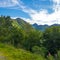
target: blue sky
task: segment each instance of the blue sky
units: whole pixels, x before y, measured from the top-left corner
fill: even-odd
[[[60,24],[60,0],[0,0],[0,17],[2,15],[7,16],[11,16],[11,18],[17,18],[18,17],[23,19],[29,23],[32,24],[36,23],[40,25],[42,24],[42,25],[46,24],[51,25],[55,23],[56,23]]]

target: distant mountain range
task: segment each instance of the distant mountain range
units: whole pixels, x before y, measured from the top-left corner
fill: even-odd
[[[18,25],[23,29],[26,31],[29,31],[33,29],[44,31],[45,29],[50,27],[53,26],[60,26],[60,24],[54,24],[50,26],[45,24],[46,25],[39,25],[35,23],[32,25],[28,23],[22,19],[21,18],[17,18],[13,21],[16,22],[14,24]]]
[[[38,30],[44,31],[45,29],[50,27],[53,26],[60,26],[60,24],[54,24],[50,26],[48,25],[39,25],[35,23],[36,24],[31,25],[34,26],[32,27]]]

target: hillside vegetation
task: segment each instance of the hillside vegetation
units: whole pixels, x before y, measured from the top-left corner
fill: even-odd
[[[0,19],[0,60],[47,60],[45,59],[50,60],[55,60],[53,59],[58,60],[60,60],[60,51],[59,53],[60,49],[60,26],[51,26],[51,27],[46,29],[46,30],[42,32],[39,30],[34,29],[30,24],[19,18],[15,19],[11,19],[10,16],[4,17],[6,16],[1,16]]]
[[[0,44],[0,60],[44,60],[44,58],[40,55],[33,54],[28,51],[21,49],[17,49],[12,46],[4,44]]]

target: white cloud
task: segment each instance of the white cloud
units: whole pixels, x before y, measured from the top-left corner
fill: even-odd
[[[49,14],[48,11],[43,9],[38,12],[37,11],[33,11],[33,15],[32,13],[29,14],[32,20],[29,20],[28,18],[27,22],[30,22],[32,25],[32,23],[43,24],[41,25],[46,24],[51,25],[55,23],[56,23],[60,24],[60,0],[53,0],[54,4],[52,7],[53,7],[54,11],[53,13]]]
[[[54,7],[55,11],[58,10],[60,10],[60,0],[53,0],[54,4]]]
[[[48,12],[45,8],[45,10],[43,9],[38,12],[30,8],[27,8],[27,6],[24,6],[22,3],[19,7],[25,12],[28,13],[31,18],[31,21],[30,19],[22,18],[23,19],[31,24],[32,24],[36,23],[40,25],[41,23],[42,25],[46,24],[50,25],[56,23],[60,23],[60,2],[59,4],[60,0],[53,0],[54,3],[52,7],[54,10],[54,12],[50,14]]]
[[[2,0],[4,1],[0,1],[0,7],[11,7],[15,6],[19,4],[18,0]]]
[[[28,13],[31,18],[31,19],[32,20],[21,17],[23,19],[31,24],[35,23],[44,25],[45,24],[51,25],[52,24],[56,23],[60,23],[60,0],[53,0],[53,3],[54,3],[52,7],[54,11],[53,13],[49,14],[47,10],[45,9],[43,9],[38,12],[30,8],[29,8],[26,6],[24,4],[21,0],[6,0],[2,3],[1,1],[0,3],[0,7],[10,7],[18,5],[19,9],[20,9],[25,12]],[[44,1],[45,1],[46,0],[44,0]],[[51,1],[52,1],[52,0],[51,0]]]
[[[30,15],[32,19],[33,20],[28,21],[28,20],[26,21],[32,23],[30,22],[40,24],[43,24],[41,25],[46,24],[50,25],[56,23],[60,23],[60,11],[52,13],[53,14],[48,14],[42,11],[41,11],[38,13],[32,14]]]
[[[34,12],[34,10],[29,8],[26,7],[28,6],[25,6],[23,2],[20,0],[2,0],[4,1],[0,1],[0,7],[10,7],[10,9],[16,9],[21,10],[29,14]],[[17,6],[17,7],[16,8],[16,6]]]
[[[53,2],[59,4],[60,2],[60,0],[53,0]]]

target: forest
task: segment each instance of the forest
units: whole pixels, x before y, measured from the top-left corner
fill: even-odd
[[[26,22],[22,19],[19,18],[15,19],[10,18],[10,16],[0,16],[0,54],[1,52],[0,56],[0,60],[5,60],[3,59],[10,60],[60,60],[60,26],[52,26],[47,28],[43,31],[38,30],[32,27],[32,25]]]

